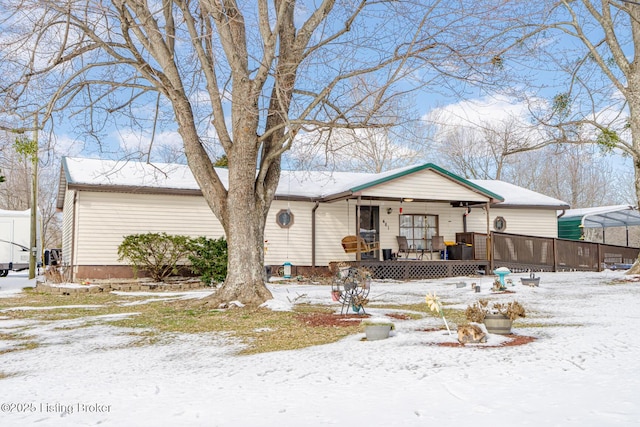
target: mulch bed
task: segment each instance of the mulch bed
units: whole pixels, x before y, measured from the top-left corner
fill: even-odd
[[[395,319],[400,320],[408,320],[411,318],[408,315],[400,313],[389,313],[385,316]]]
[[[370,317],[369,315],[348,314],[344,315],[339,315],[331,313],[304,313],[298,315],[298,320],[312,327],[327,326],[333,326],[344,327],[353,326],[358,324],[357,320],[363,320]],[[398,313],[390,313],[385,316],[398,320],[408,320],[411,318],[404,314]]]
[[[298,320],[307,325],[314,327],[349,327],[359,325],[359,322],[371,316],[368,315],[349,314],[343,315],[339,315],[331,313],[302,313],[297,316]],[[536,337],[514,334],[504,335],[510,340],[497,345],[473,345],[467,347],[469,348],[496,348],[518,346],[527,344],[536,340]],[[465,347],[465,345],[457,342],[444,342],[429,344],[444,347]],[[393,313],[386,316],[400,320],[406,320],[410,318],[403,314],[397,314]],[[443,328],[425,328],[418,331],[429,332],[443,331]]]

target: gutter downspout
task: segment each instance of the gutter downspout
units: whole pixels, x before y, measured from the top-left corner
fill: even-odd
[[[318,209],[320,202],[316,200],[314,207],[312,208],[311,229],[311,259],[312,268],[316,268],[316,210]]]
[[[75,273],[74,271],[75,267],[76,237],[77,236],[76,229],[78,212],[77,203],[79,191],[74,191],[73,197],[72,208],[72,217],[71,232],[72,234],[70,240],[71,248],[69,262],[69,273],[70,277],[68,279],[71,281],[75,280]]]
[[[470,208],[467,203],[466,209],[463,215],[463,232],[466,233],[467,233],[467,217],[470,213],[471,212],[471,208]]]

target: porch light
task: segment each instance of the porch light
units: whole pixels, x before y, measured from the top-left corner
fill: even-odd
[[[404,198],[403,201],[406,202],[412,202],[415,200],[412,198]]]

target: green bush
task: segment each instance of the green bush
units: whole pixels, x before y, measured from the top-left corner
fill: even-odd
[[[146,271],[155,281],[161,281],[168,276],[178,274],[178,266],[187,264],[188,257],[190,252],[190,238],[186,236],[174,235],[169,235],[165,233],[147,233],[126,236],[118,248],[119,260],[126,260],[133,266],[135,275],[140,270]]]
[[[201,277],[201,279],[205,284],[210,285],[214,282],[220,282],[225,279],[227,272],[227,241],[222,237],[218,239],[212,239],[202,236],[190,240],[190,252],[189,259],[191,262],[191,268],[193,272]]]

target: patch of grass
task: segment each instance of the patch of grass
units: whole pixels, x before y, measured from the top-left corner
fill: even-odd
[[[339,327],[311,326],[299,321],[297,312],[277,312],[262,308],[229,309],[225,311],[191,307],[186,310],[182,303],[158,302],[149,304],[135,317],[115,320],[108,323],[121,327],[140,328],[159,332],[174,333],[190,333],[225,332],[240,339],[247,346],[241,353],[246,354],[297,349],[334,342],[358,331],[359,321],[352,326]],[[298,313],[327,313],[326,307],[308,306],[298,307]]]
[[[376,308],[388,309],[389,310],[407,311],[423,313],[426,315],[428,311],[426,304],[423,303],[419,304],[371,304]]]
[[[19,333],[0,333],[0,340],[5,341],[18,341],[15,346],[6,349],[0,350],[0,355],[12,352],[25,350],[29,350],[37,348],[40,344],[34,340],[33,342],[34,337],[30,336],[23,335]]]
[[[27,291],[13,298],[0,300],[1,315],[14,319],[27,319],[41,321],[51,321],[86,318],[86,322],[71,326],[60,326],[64,328],[80,328],[101,323],[140,330],[132,333],[138,338],[126,346],[139,346],[152,345],[167,338],[169,333],[186,333],[193,334],[217,332],[238,338],[245,346],[242,354],[289,350],[330,343],[359,332],[359,321],[339,326],[315,325],[305,323],[300,316],[317,313],[325,315],[333,313],[334,308],[307,304],[297,305],[294,312],[279,312],[258,308],[217,310],[183,301],[154,301],[149,297],[132,297],[110,294],[89,294],[55,295]],[[35,341],[26,341],[22,344],[6,351],[25,350],[39,346]],[[116,319],[101,319],[96,316],[130,313],[138,314]],[[11,309],[26,306],[39,308],[56,307],[51,309],[27,310]],[[149,301],[144,304],[129,306],[123,304],[131,301]]]
[[[139,305],[127,307],[122,304],[129,302],[148,300],[150,297],[132,296],[126,296],[111,294],[91,294],[55,295],[32,292],[27,292],[12,298],[4,298],[0,300],[0,315],[16,319],[31,319],[43,321],[52,321],[99,315],[125,313],[139,310]],[[20,307],[32,307],[36,309],[20,309]]]
[[[133,332],[128,334],[137,338],[133,342],[123,346],[121,348],[142,347],[158,344],[163,342],[163,338],[158,332],[154,331],[144,331],[140,332]]]
[[[298,304],[294,306],[294,311],[300,313],[335,313],[335,307],[319,305],[305,304]]]
[[[16,375],[15,373],[7,373],[0,371],[0,380],[1,380],[12,377]]]
[[[444,315],[449,323],[453,323],[457,325],[461,325],[469,323],[465,315],[465,310],[459,309],[451,309],[443,308]]]

